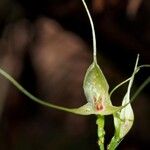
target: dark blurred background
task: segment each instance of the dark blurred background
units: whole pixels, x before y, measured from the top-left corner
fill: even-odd
[[[10,74],[20,83],[33,94],[52,103],[68,107],[76,107],[80,106],[86,102],[83,92],[82,84],[85,73],[92,60],[92,41],[90,24],[81,1],[79,0],[0,0],[0,66]],[[0,150],[86,150],[98,150],[97,144],[96,123],[95,125],[96,116],[83,117],[47,108],[33,102],[22,94],[0,75]],[[150,0],[87,0],[95,25],[97,39],[98,55],[99,63],[110,85],[110,90],[120,82],[129,77],[133,70],[137,54],[140,53],[140,64],[150,64]],[[135,113],[135,121],[132,129],[123,141],[118,149],[125,150],[144,150],[149,147],[150,137],[149,131],[150,121],[150,100],[149,89],[147,86],[132,105]],[[113,135],[114,130],[112,116],[106,117],[106,142],[108,142]],[[136,89],[149,75],[148,69],[143,69],[137,76],[134,83],[133,93]],[[113,104],[120,105],[122,98],[125,93],[126,86],[114,93],[113,100]]]

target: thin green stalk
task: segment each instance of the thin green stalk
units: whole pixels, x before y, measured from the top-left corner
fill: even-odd
[[[131,77],[129,77],[129,78],[125,80],[116,86],[115,87],[110,93],[110,98],[111,96],[114,92],[115,91],[124,84],[128,82],[129,80],[130,82]]]
[[[97,119],[96,123],[98,127],[97,134],[98,132],[98,143],[100,150],[104,150],[105,149],[104,146],[104,140],[105,132],[104,127],[105,123],[104,116],[98,115],[97,114]]]
[[[96,41],[96,37],[94,25],[92,18],[86,3],[85,4],[85,0],[82,0],[84,6],[88,16],[91,26],[92,32],[93,46],[93,58],[94,62],[97,62],[96,56],[97,54]]]

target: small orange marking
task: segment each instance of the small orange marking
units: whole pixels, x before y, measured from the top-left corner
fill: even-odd
[[[103,110],[103,105],[101,103],[97,103],[96,106],[96,110],[99,111]]]

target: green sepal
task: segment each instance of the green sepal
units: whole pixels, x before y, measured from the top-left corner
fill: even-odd
[[[100,97],[105,95],[108,96],[109,85],[108,84],[99,66],[96,62],[93,62],[89,67],[86,73],[84,80],[83,86],[84,92],[88,102],[89,102],[93,103],[94,99],[93,97]]]
[[[130,130],[133,124],[134,120],[134,115],[133,110],[130,103],[130,93],[134,78],[137,71],[137,66],[139,58],[139,54],[137,57],[137,58],[133,74],[132,75],[130,78],[127,91],[124,97],[122,102],[122,106],[128,105],[119,111],[113,114],[114,120],[115,132],[114,136],[111,140],[110,144],[108,146],[108,150],[114,150],[119,144],[126,135]]]
[[[110,97],[108,93],[109,87],[105,78],[100,68],[96,62],[93,62],[91,66],[88,68],[84,81],[84,91],[86,95],[87,98],[89,102],[88,102],[84,105],[78,108],[68,108],[60,106],[55,105],[40,99],[36,97],[29,92],[25,89],[12,77],[6,72],[2,69],[0,67],[0,74],[4,76],[7,79],[17,88],[28,97],[32,100],[42,105],[52,108],[68,112],[80,115],[89,115],[93,114],[98,115],[109,115],[114,114],[127,106],[130,102],[124,105],[118,107],[111,104]],[[149,78],[144,85],[143,84],[142,89],[149,83]],[[89,89],[92,87],[94,90],[92,93]],[[94,98],[94,102],[92,99],[88,99],[89,98],[93,97],[91,96],[95,96]],[[136,71],[135,70],[134,75],[138,72]],[[130,82],[133,77],[130,77]],[[145,65],[143,66],[139,66],[141,67],[145,67]],[[96,73],[96,78],[94,77],[95,75]],[[99,99],[95,99],[98,98],[99,96]],[[130,90],[130,88],[127,89]],[[100,95],[101,93],[102,95],[102,96]],[[94,86],[95,83],[95,88]]]
[[[7,79],[20,91],[32,100],[42,105],[52,108],[64,111],[73,113],[81,115],[87,115],[96,114],[98,113],[94,111],[91,103],[88,102],[88,103],[78,108],[68,108],[60,106],[58,106],[54,104],[52,104],[46,101],[40,99],[33,95],[29,92],[23,87],[12,77],[6,72],[2,69],[0,67],[0,74],[4,76]],[[106,112],[108,111],[100,113],[102,114],[102,115],[110,113],[111,112]]]
[[[94,109],[92,104],[89,102],[88,103],[78,108],[69,109],[69,113],[70,112],[81,115],[92,115],[92,114],[96,115],[100,115],[104,116],[105,115],[109,115],[113,114],[122,109],[127,106],[120,106],[120,107],[109,105],[111,104],[107,105],[106,104],[105,102],[103,105],[104,109],[102,110],[96,110]]]
[[[114,113],[118,111],[124,107],[122,106],[118,106],[120,107],[114,106],[112,105],[109,94],[108,95],[109,88],[108,84],[103,73],[100,68],[98,64],[94,61],[89,67],[86,73],[84,80],[83,87],[86,98],[87,99],[88,107],[90,107],[90,114],[103,115],[109,115]]]
[[[116,139],[120,139],[120,140],[125,137],[125,136],[130,130],[133,124],[134,120],[134,115],[133,110],[131,106],[131,104],[129,104],[119,112],[117,112],[113,115],[114,119],[115,131],[116,129],[115,135]],[[124,97],[122,105],[128,104],[127,103],[131,100],[128,97],[128,95],[124,95],[126,96]]]

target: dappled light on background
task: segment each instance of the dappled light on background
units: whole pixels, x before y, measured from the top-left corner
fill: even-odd
[[[142,2],[142,0],[135,0],[137,1],[133,0],[130,0],[127,7],[127,15],[131,18],[135,18],[139,10],[140,6]]]
[[[2,0],[0,3],[0,67],[4,69],[28,90],[35,95],[53,103],[68,107],[77,107],[82,105],[86,101],[84,95],[82,88],[83,80],[86,70],[92,61],[91,36],[90,29],[87,18],[80,1],[73,0],[61,2],[61,0],[53,1],[45,1],[39,0],[35,3],[34,1],[20,1]],[[47,150],[51,149],[56,150],[68,150],[79,149],[94,150],[98,149],[96,145],[96,140],[95,127],[92,122],[96,119],[92,117],[89,118],[77,116],[49,109],[39,105],[31,101],[19,92],[4,78],[0,77],[0,150]],[[149,0],[139,0],[135,2],[134,0],[127,1],[115,0],[94,0],[88,2],[95,22],[97,39],[98,51],[99,55],[98,58],[100,65],[112,88],[118,83],[127,77],[132,71],[133,63],[138,52],[141,54],[141,63],[149,63],[150,51],[149,52],[150,33],[149,10]],[[147,88],[139,97],[133,107],[135,115],[135,125],[127,138],[125,143],[120,147],[122,150],[131,148],[136,149],[143,149],[149,144],[150,138],[148,133],[150,124],[149,119],[149,97]],[[123,87],[113,98],[113,104],[121,104],[119,92],[125,91]],[[145,78],[148,75],[143,71],[138,79],[137,86],[142,82],[141,78]],[[111,134],[113,131],[112,125],[108,125],[106,128]],[[107,121],[111,124],[112,120]]]

